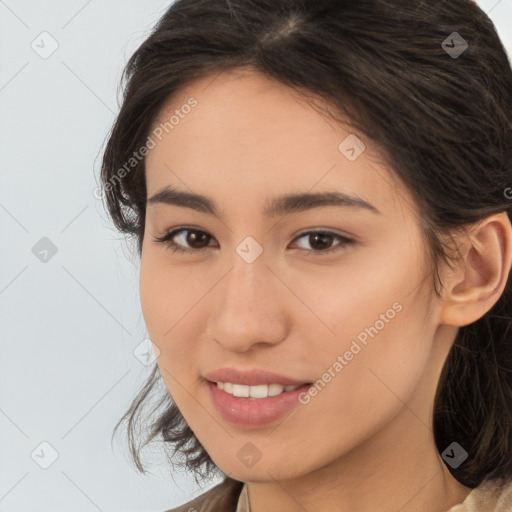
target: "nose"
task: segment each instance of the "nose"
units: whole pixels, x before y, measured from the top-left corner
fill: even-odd
[[[208,322],[207,332],[209,339],[214,340],[228,350],[235,352],[245,352],[257,345],[263,347],[276,345],[286,338],[290,320],[289,306],[292,298],[286,295],[286,288],[269,268],[265,259],[261,256],[252,263],[248,263],[235,254],[232,267],[216,288],[216,291],[212,299],[216,305],[211,310],[211,315]]]

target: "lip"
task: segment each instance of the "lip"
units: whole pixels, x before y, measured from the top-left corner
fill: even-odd
[[[278,395],[259,399],[253,398],[236,397],[220,389],[215,382],[207,381],[210,397],[216,409],[224,420],[238,427],[251,428],[255,428],[264,426],[276,421],[299,404],[299,395],[307,390],[311,384],[305,384],[292,391],[284,392]],[[230,379],[225,382],[232,382]]]
[[[205,375],[204,378],[211,382],[228,382],[232,383],[252,386],[266,384],[266,385],[275,384],[279,384],[283,386],[292,385],[301,385],[306,383],[306,381],[298,381],[276,373],[261,369],[249,369],[245,370],[234,368],[221,368]]]

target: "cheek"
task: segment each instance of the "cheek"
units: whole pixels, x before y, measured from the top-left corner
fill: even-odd
[[[284,274],[283,280],[287,283],[293,283],[293,292],[303,303],[297,305],[297,311],[302,307],[304,314],[302,318],[312,330],[315,326],[319,335],[318,340],[333,341],[340,350],[345,343],[358,335],[376,324],[379,331],[389,331],[389,325],[396,323],[396,318],[409,315],[413,317],[424,315],[429,298],[424,294],[420,296],[416,292],[424,276],[415,254],[398,253],[390,254],[366,254],[362,251],[334,265],[311,269],[299,268]]]
[[[198,372],[197,367],[198,344],[205,326],[200,323],[204,316],[199,309],[205,306],[202,300],[207,290],[214,284],[209,284],[209,279],[200,279],[185,267],[173,266],[160,254],[147,250],[141,258],[139,289],[141,308],[149,336],[160,352],[157,362],[167,386],[172,395],[179,395],[181,386],[195,378]]]
[[[139,281],[139,292],[142,312],[146,326],[152,340],[156,343],[163,335],[166,322],[164,312],[173,310],[172,295],[165,292],[165,286],[162,286],[167,278],[165,273],[161,273],[158,263],[145,252],[142,257],[141,261]]]
[[[190,269],[171,265],[166,257],[163,249],[148,248],[144,250],[141,260],[139,282],[139,289],[141,306],[145,322],[149,332],[154,335],[155,339],[172,338],[172,334],[179,326],[179,322],[198,301],[201,291],[204,295],[204,287],[197,286],[195,290],[193,284],[199,280],[191,277]]]
[[[151,256],[149,251],[143,254],[141,261],[139,283],[139,292],[142,312],[147,330],[150,338],[160,351],[160,355],[157,360],[163,377],[167,380],[167,373],[176,374],[176,364],[182,359],[183,345],[178,341],[179,333],[180,319],[185,316],[188,302],[187,288],[179,283],[180,272],[170,272],[158,259]],[[172,378],[169,384],[173,385]]]
[[[426,337],[417,312],[408,301],[402,300],[402,309],[387,323],[374,325],[378,317],[375,313],[385,313],[387,302],[383,300],[384,308],[376,307],[357,314],[363,321],[362,326],[354,321],[349,313],[345,313],[339,324],[341,335],[331,342],[318,344],[310,358],[318,371],[317,380],[314,384],[315,392],[298,412],[301,418],[291,418],[287,425],[289,435],[303,439],[304,431],[313,439],[322,440],[320,449],[326,458],[332,453],[341,453],[361,442],[379,430],[404,408],[404,404],[411,403],[429,365],[430,342]],[[360,332],[367,334],[365,344],[356,337]],[[342,334],[345,327],[347,334]],[[349,332],[356,333],[353,337]]]
[[[416,319],[410,316],[405,306],[388,324],[377,322],[369,325],[361,332],[364,336],[355,337],[345,341],[339,351],[345,361],[342,373],[350,390],[351,400],[355,406],[362,399],[378,408],[390,402],[398,405],[401,400],[406,401],[428,368],[431,342],[422,330],[413,327]]]
[[[371,326],[377,328],[377,333],[371,328],[364,332],[369,334],[365,346],[361,345],[361,351],[351,362],[346,375],[351,391],[349,400],[356,410],[357,404],[365,403],[369,409],[374,411],[375,418],[386,416],[401,409],[414,398],[423,386],[431,365],[431,353],[433,341],[433,333],[422,324],[423,311],[412,302],[401,300],[403,309],[379,331],[380,324]]]
[[[361,403],[374,403],[375,407],[385,409],[390,403],[399,404],[396,394],[404,399],[412,392],[428,365],[434,330],[426,315],[430,299],[428,281],[418,287],[424,277],[416,254],[401,254],[395,251],[394,258],[387,259],[388,264],[371,265],[369,261],[360,261],[357,265],[342,267],[335,273],[327,271],[323,274],[298,274],[294,281],[294,290],[298,296],[308,298],[307,305],[314,314],[303,320],[306,336],[316,348],[311,355],[317,370],[327,372],[321,381],[328,381],[331,374],[337,375],[327,387],[332,388],[332,400],[337,400],[336,395],[350,391],[344,400],[356,410],[361,410]],[[316,334],[312,330],[316,324]]]

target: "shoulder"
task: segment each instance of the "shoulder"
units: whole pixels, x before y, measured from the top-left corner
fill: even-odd
[[[494,512],[508,512],[512,511],[512,480],[501,480],[497,481],[491,481],[487,483],[489,488],[489,492],[496,502]]]
[[[245,482],[238,481],[227,477],[225,480],[194,499],[176,508],[166,511],[167,512],[235,512],[239,496]]]
[[[498,480],[485,480],[477,487],[472,490],[463,502],[450,508],[448,512],[512,512],[512,480],[496,479]]]

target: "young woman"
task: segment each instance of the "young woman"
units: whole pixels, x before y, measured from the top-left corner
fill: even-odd
[[[224,481],[175,511],[256,512],[298,511],[461,512],[512,511],[512,224],[512,69],[490,18],[471,0],[177,0],[126,65],[124,101],[106,144],[101,174],[108,210],[117,228],[135,239],[140,260],[140,297],[145,322],[158,357],[149,379],[125,416],[134,462],[144,472],[138,453],[147,443],[161,435],[170,457],[205,480],[223,475]],[[165,387],[151,413],[143,412],[159,383]],[[143,419],[144,439],[135,437]]]

